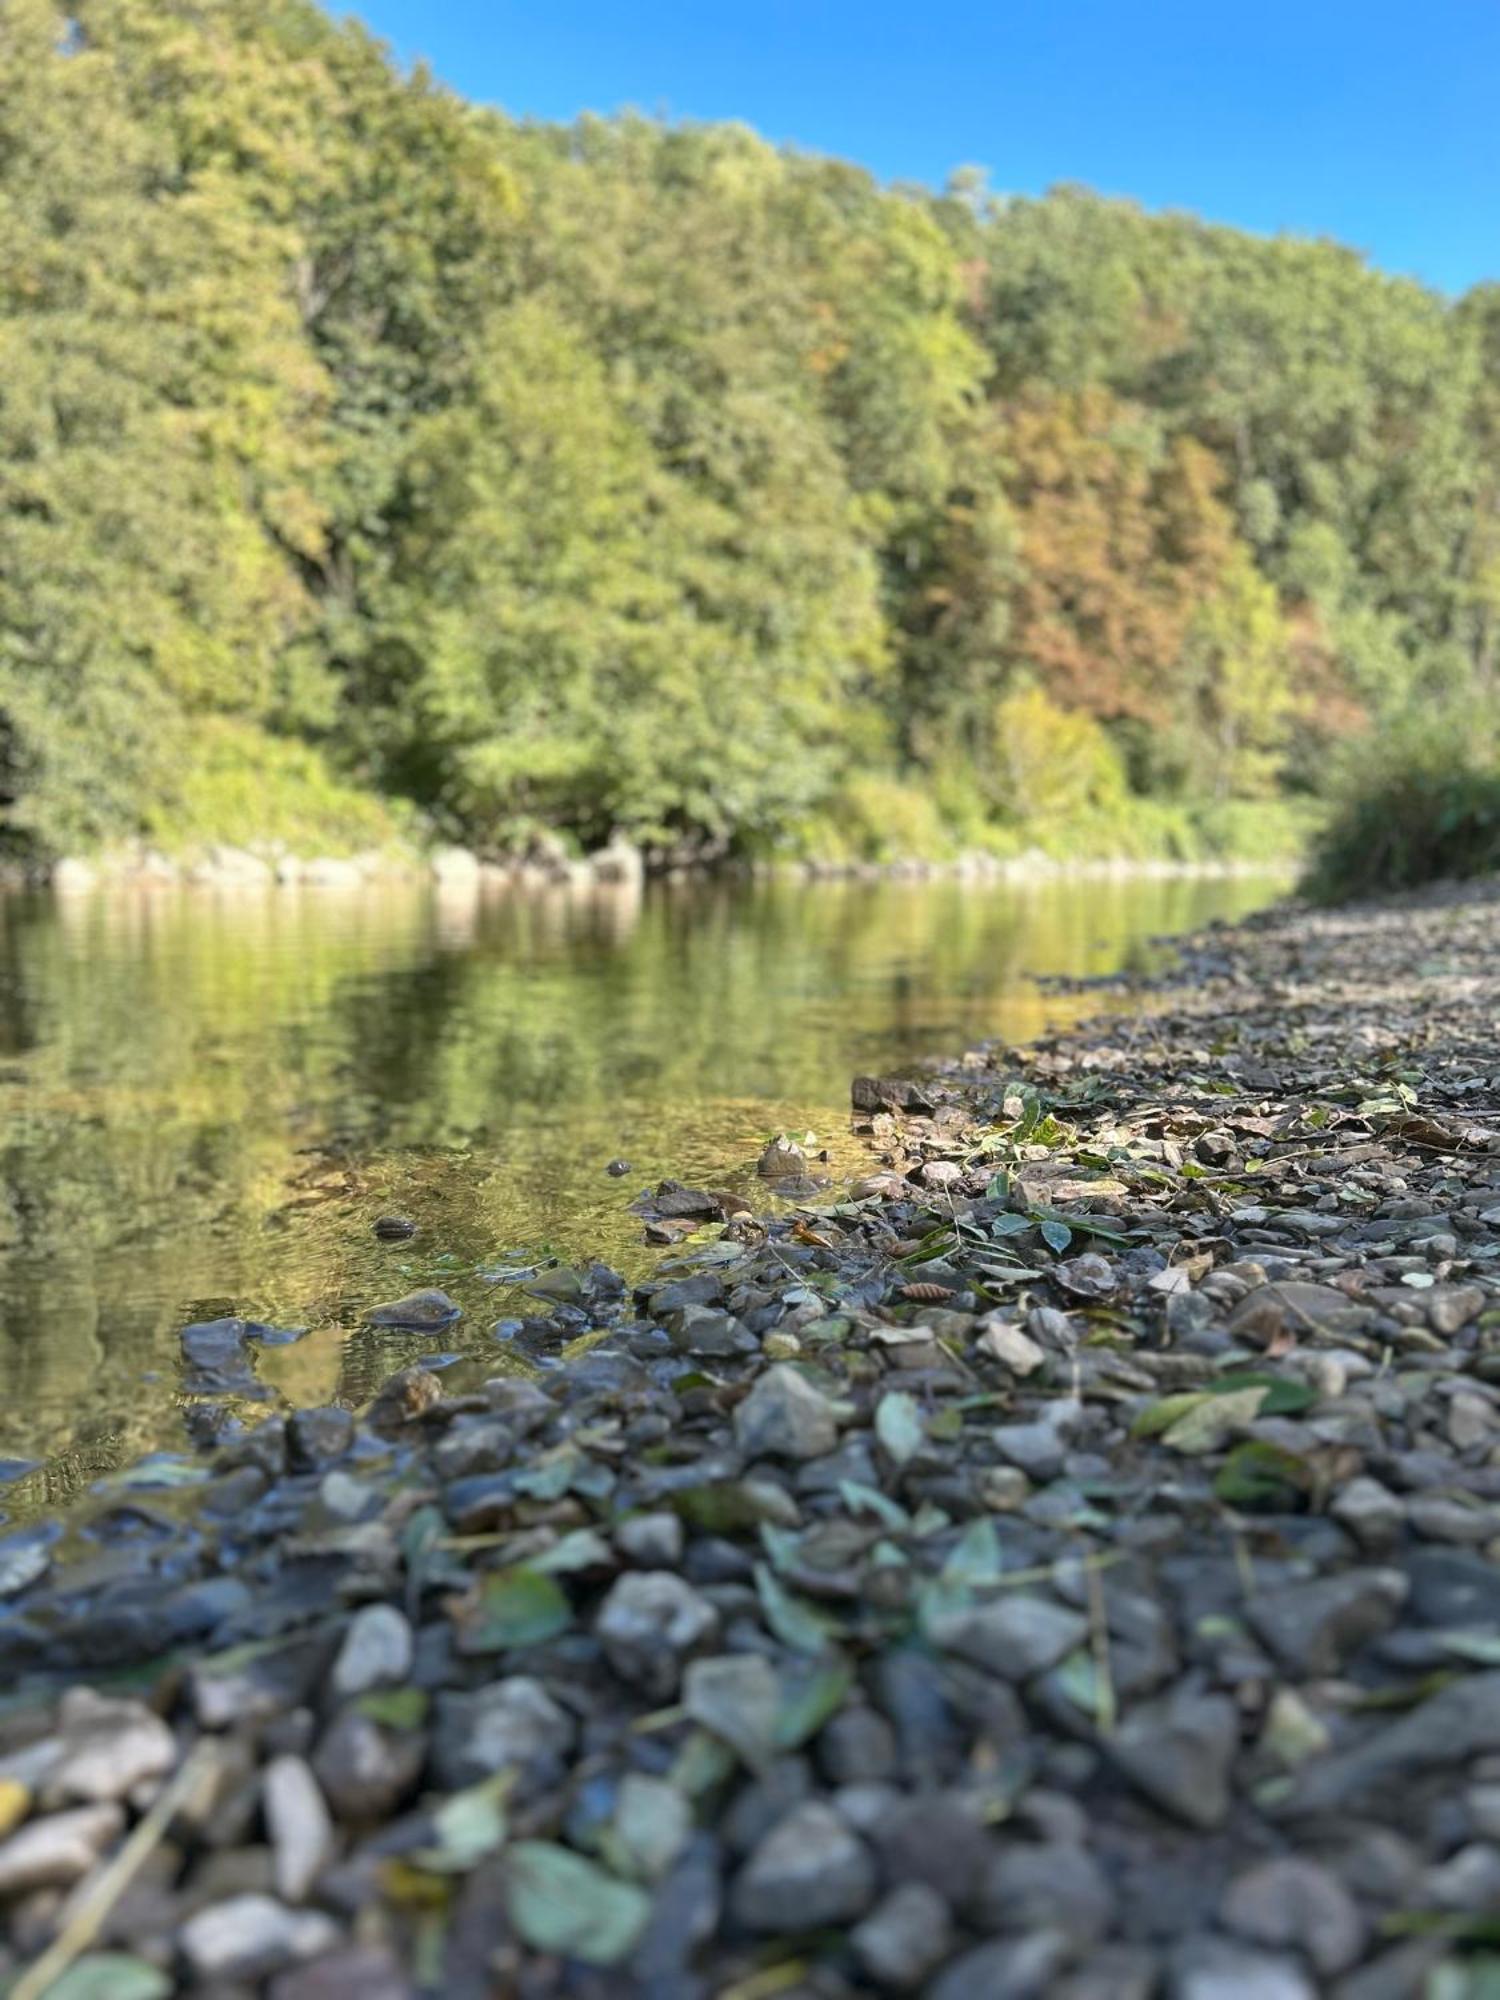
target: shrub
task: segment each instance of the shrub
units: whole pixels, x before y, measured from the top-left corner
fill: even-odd
[[[1331,815],[1313,846],[1305,887],[1318,900],[1328,901],[1500,869],[1500,758],[1493,725],[1469,710],[1452,709],[1433,716],[1409,715],[1352,750],[1335,785]]]

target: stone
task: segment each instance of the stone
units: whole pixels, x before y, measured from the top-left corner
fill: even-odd
[[[1390,1629],[1406,1599],[1409,1585],[1399,1570],[1371,1568],[1256,1591],[1247,1604],[1248,1623],[1288,1673],[1304,1678],[1325,1677],[1339,1672],[1347,1658],[1363,1644]]]
[[[1346,1970],[1359,1959],[1365,1947],[1368,1928],[1356,1902],[1336,1876],[1313,1860],[1287,1855],[1260,1863],[1238,1875],[1226,1891],[1219,1915],[1225,1928],[1255,1944],[1300,1951],[1320,1975],[1328,1977]]]
[[[337,1816],[342,1820],[364,1823],[385,1817],[414,1789],[425,1759],[425,1744],[419,1735],[387,1729],[354,1709],[344,1709],[322,1736],[312,1761],[313,1773]]]
[[[1229,1776],[1239,1743],[1239,1720],[1234,1704],[1223,1696],[1198,1694],[1180,1689],[1169,1696],[1130,1713],[1105,1746],[1115,1765],[1139,1792],[1188,1825],[1206,1830],[1221,1825],[1229,1814]]]
[[[615,1581],[595,1618],[595,1633],[612,1668],[624,1680],[640,1688],[649,1699],[663,1703],[676,1694],[686,1657],[718,1629],[719,1618],[714,1606],[678,1574],[665,1570],[627,1572]]]
[[[833,1451],[839,1441],[836,1408],[793,1365],[782,1363],[767,1369],[733,1413],[736,1442],[749,1457],[774,1456],[797,1460],[815,1459]]]
[[[764,1178],[776,1179],[804,1175],[807,1168],[807,1156],[803,1148],[783,1135],[779,1134],[768,1143],[757,1160],[757,1173]]]
[[[374,1603],[361,1608],[351,1621],[332,1670],[331,1683],[335,1698],[346,1699],[380,1688],[399,1685],[407,1679],[413,1666],[414,1636],[408,1619],[397,1607],[384,1603]]]
[[[346,1454],[354,1440],[354,1422],[350,1412],[335,1405],[297,1410],[287,1421],[286,1438],[289,1461],[295,1470],[320,1470]]]
[[[1453,1285],[1439,1284],[1427,1293],[1424,1303],[1429,1325],[1440,1335],[1450,1338],[1483,1312],[1488,1301],[1483,1289],[1475,1285]]]
[[[262,1775],[262,1808],[274,1858],[274,1880],[277,1893],[287,1903],[301,1903],[332,1858],[336,1845],[333,1825],[322,1792],[308,1764],[301,1757],[285,1754],[271,1758]]]
[[[999,1363],[1019,1378],[1025,1379],[1046,1365],[1047,1352],[1018,1326],[998,1315],[988,1315],[979,1322],[978,1338],[975,1343],[976,1352]]]
[[[1104,1872],[1085,1848],[1067,1843],[1005,1844],[991,1861],[974,1902],[974,1919],[981,1928],[1006,1932],[1059,1931],[1081,1946],[1099,1943],[1115,1925],[1116,1897]]]
[[[194,1976],[202,1982],[261,1979],[294,1961],[312,1958],[339,1943],[338,1925],[322,1912],[294,1911],[273,1897],[249,1892],[210,1905],[189,1918],[177,1932],[177,1945]]]
[[[938,1645],[1005,1679],[1022,1682],[1051,1669],[1083,1643],[1089,1634],[1087,1617],[1042,1597],[1011,1593],[979,1607],[943,1614],[932,1622],[932,1636]]]
[[[1500,1751],[1500,1670],[1472,1674],[1446,1687],[1350,1749],[1310,1763],[1299,1775],[1296,1789],[1282,1809],[1290,1816],[1332,1813],[1359,1808],[1375,1798],[1397,1798],[1415,1777],[1461,1765],[1477,1754]]]
[[[895,1883],[917,1881],[935,1889],[952,1906],[965,1905],[980,1886],[993,1853],[993,1839],[971,1803],[951,1792],[926,1792],[906,1797],[877,1821],[872,1833],[887,1881]]]
[[[869,1849],[830,1806],[811,1800],[796,1807],[763,1838],[737,1876],[731,1889],[731,1909],[737,1923],[749,1930],[772,1935],[846,1924],[860,1918],[874,1901],[878,1875]]]
[[[1231,1334],[1269,1344],[1285,1333],[1303,1345],[1320,1336],[1334,1344],[1361,1329],[1370,1317],[1370,1308],[1352,1301],[1349,1295],[1333,1287],[1296,1280],[1282,1280],[1254,1287],[1231,1312],[1228,1322]]]
[[[1151,2000],[1160,1990],[1160,1966],[1157,1954],[1148,1947],[1129,1945],[1107,1945],[1090,1953],[1086,1962],[1057,1982],[1047,2000]]]
[[[675,1569],[681,1562],[685,1544],[685,1531],[680,1517],[670,1511],[655,1511],[632,1516],[616,1525],[613,1538],[616,1546],[627,1559],[648,1569]]]
[[[140,1701],[102,1697],[90,1689],[81,1687],[65,1692],[58,1710],[59,1755],[47,1775],[44,1796],[49,1803],[122,1801],[139,1786],[152,1784],[166,1776],[177,1762],[177,1746],[172,1730]]]
[[[365,1316],[371,1325],[423,1332],[432,1332],[445,1328],[462,1317],[462,1308],[444,1292],[435,1288],[419,1289],[399,1299],[372,1307]]]
[[[1069,1954],[1068,1941],[1054,1932],[1040,1932],[1027,1937],[995,1941],[966,1952],[949,1963],[945,1970],[925,1989],[924,2000],[1048,2000]]]
[[[413,2000],[415,1990],[390,1952],[379,1946],[355,1944],[338,1948],[277,1974],[268,1987],[268,2000]]]
[[[28,1821],[0,1845],[0,1898],[16,1897],[35,1890],[67,1887],[92,1870],[105,1850],[122,1833],[125,1821],[122,1808],[112,1802],[81,1806]]]
[[[571,1717],[550,1696],[540,1681],[528,1676],[510,1676],[471,1692],[447,1691],[438,1697],[433,1760],[439,1783],[454,1791],[514,1765],[522,1772],[549,1773],[572,1749],[577,1729]]]
[[[834,1786],[879,1782],[893,1776],[897,1766],[897,1745],[894,1731],[883,1716],[863,1703],[850,1703],[833,1716],[820,1734],[817,1742],[818,1758],[825,1779]]]
[[[942,1962],[952,1949],[953,1925],[948,1907],[940,1893],[922,1882],[908,1882],[893,1888],[850,1934],[849,1943],[860,1969],[881,1988],[895,1992],[914,1991]]]
[[[1167,1986],[1168,2000],[1317,2000],[1316,1989],[1296,1961],[1288,1957],[1256,1951],[1230,1941],[1211,1937],[1191,1940],[1174,1954]]]
[[[1405,1517],[1405,1504],[1375,1478],[1362,1475],[1354,1479],[1339,1492],[1328,1511],[1353,1537],[1364,1550],[1380,1554],[1393,1548],[1400,1539]]]

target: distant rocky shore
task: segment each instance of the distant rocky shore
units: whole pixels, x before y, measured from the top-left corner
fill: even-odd
[[[1036,848],[1003,858],[980,850],[945,859],[904,858],[881,862],[807,859],[753,862],[649,849],[619,838],[589,856],[572,855],[561,842],[541,844],[524,857],[500,860],[455,845],[424,853],[413,850],[378,850],[356,855],[312,857],[216,844],[182,857],[146,847],[123,848],[101,857],[63,857],[39,869],[12,868],[8,873],[13,882],[40,881],[69,896],[102,888],[193,886],[230,893],[296,888],[351,892],[393,881],[432,880],[441,890],[464,895],[517,890],[635,888],[649,877],[679,878],[712,874],[807,881],[955,880],[1031,883],[1055,877],[1132,878],[1214,878],[1260,874],[1287,864],[1282,857],[1185,860],[1126,856],[1062,860]]]
[[[0,1979],[11,2000],[163,2000],[173,1992],[245,2000],[553,2000],[833,2000],[918,1993],[937,2000],[1483,2000],[1500,1966],[1500,894],[1486,886],[1327,915],[1290,908],[1190,939],[1157,1010],[853,1089],[873,1171],[853,1188],[815,1194],[791,1144],[766,1157],[790,1198],[759,1218],[719,1191],[663,1184],[634,1203],[670,1259],[634,1290],[603,1265],[516,1273],[524,1305],[503,1331],[528,1370],[466,1384],[408,1367],[368,1407],[255,1414],[257,1351],[276,1331],[228,1319],[185,1329],[183,1393],[204,1452],[157,1457],[101,1483],[75,1518],[0,1535]],[[458,1310],[434,1292],[369,1304],[372,1320],[427,1331]]]

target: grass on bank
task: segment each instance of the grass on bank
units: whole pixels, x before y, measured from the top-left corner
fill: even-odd
[[[1448,879],[1464,879],[1500,870],[1500,745],[1493,720],[1470,709],[1412,716],[1349,749],[1336,782],[1329,814],[1312,844],[1304,887],[1317,901],[1331,902]]]

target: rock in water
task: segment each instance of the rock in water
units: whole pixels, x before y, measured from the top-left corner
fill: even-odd
[[[440,1289],[430,1288],[416,1291],[400,1299],[371,1308],[367,1315],[369,1324],[385,1327],[429,1332],[451,1325],[462,1316],[462,1308]]]

